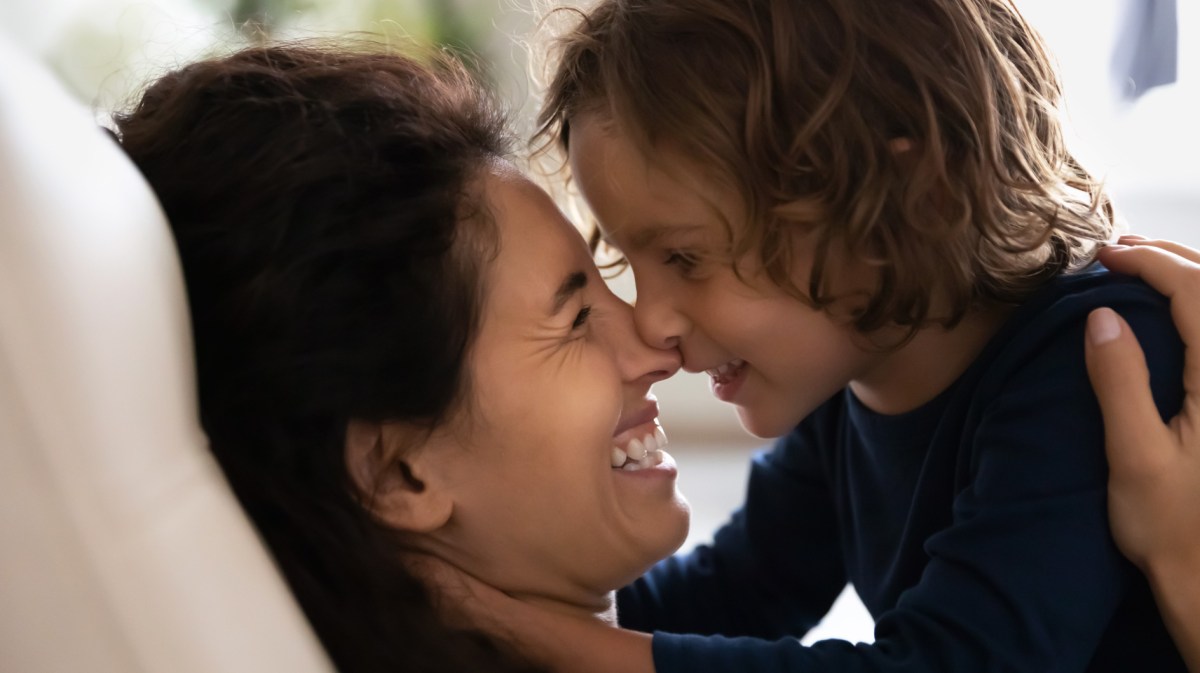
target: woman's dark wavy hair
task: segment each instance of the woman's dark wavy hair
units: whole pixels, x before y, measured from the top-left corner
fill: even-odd
[[[398,536],[371,516],[347,469],[343,447],[349,421],[402,421],[432,428],[463,407],[468,383],[464,363],[480,322],[483,274],[498,245],[497,233],[473,186],[484,164],[510,151],[506,120],[489,95],[453,60],[437,57],[431,67],[376,46],[296,44],[254,48],[184,67],[154,82],[133,110],[114,119],[122,145],[155,190],[171,223],[188,288],[197,362],[201,419],[217,459],[335,664],[343,672],[534,670],[481,633],[447,627],[437,616],[432,594],[404,568]]]

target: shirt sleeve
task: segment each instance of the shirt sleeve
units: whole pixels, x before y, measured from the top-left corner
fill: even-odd
[[[834,400],[752,462],[745,504],[715,535],[712,544],[700,546],[689,554],[668,558],[618,595],[619,624],[635,630],[701,634],[741,635],[768,638],[804,635],[826,612],[846,583],[833,503],[816,444],[820,442],[822,419],[833,414]]]
[[[959,459],[968,478],[953,502],[952,525],[927,540],[925,548],[930,560],[919,582],[901,595],[895,607],[878,617],[873,645],[824,640],[806,648],[793,639],[768,640],[654,633],[653,648],[657,672],[741,671],[938,673],[943,671],[1084,672],[1137,575],[1112,544],[1106,513],[1107,466],[1104,458],[1102,419],[1086,375],[1082,351],[1087,306],[1053,311],[1038,328],[1039,342],[1022,346],[1009,359],[996,361],[1003,376],[969,413],[977,431]],[[1146,351],[1154,397],[1164,418],[1176,414],[1182,399],[1182,347],[1163,301],[1142,299],[1113,305],[1130,323]],[[1142,670],[1161,670],[1150,652]]]

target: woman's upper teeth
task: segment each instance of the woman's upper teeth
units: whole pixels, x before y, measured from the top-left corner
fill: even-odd
[[[624,449],[618,446],[612,446],[611,467],[631,470],[642,469],[654,466],[662,462],[662,450],[668,443],[667,436],[661,427],[656,426],[653,432],[640,439],[636,438],[632,439]]]
[[[739,359],[735,359],[715,369],[706,370],[706,373],[713,377],[723,377],[744,364],[744,361]]]

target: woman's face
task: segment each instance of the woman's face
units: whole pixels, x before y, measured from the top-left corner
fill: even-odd
[[[630,308],[609,291],[594,265],[584,241],[545,194],[513,169],[498,167],[485,176],[483,193],[500,232],[500,252],[488,270],[482,326],[470,358],[472,408],[443,433],[453,446],[439,449],[439,479],[453,495],[454,508],[448,524],[435,533],[438,554],[488,583],[510,593],[580,604],[632,581],[656,561],[674,551],[686,537],[690,510],[676,488],[676,469],[669,455],[650,452],[638,465],[626,455],[641,456],[649,442],[665,442],[650,385],[675,373],[679,365],[678,351],[648,348],[636,335]]]

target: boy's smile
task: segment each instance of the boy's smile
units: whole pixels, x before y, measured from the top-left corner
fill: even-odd
[[[705,371],[711,378],[711,383],[713,394],[723,401],[732,403],[745,378],[747,367],[745,361],[738,359],[732,361],[714,369],[709,369]]]

